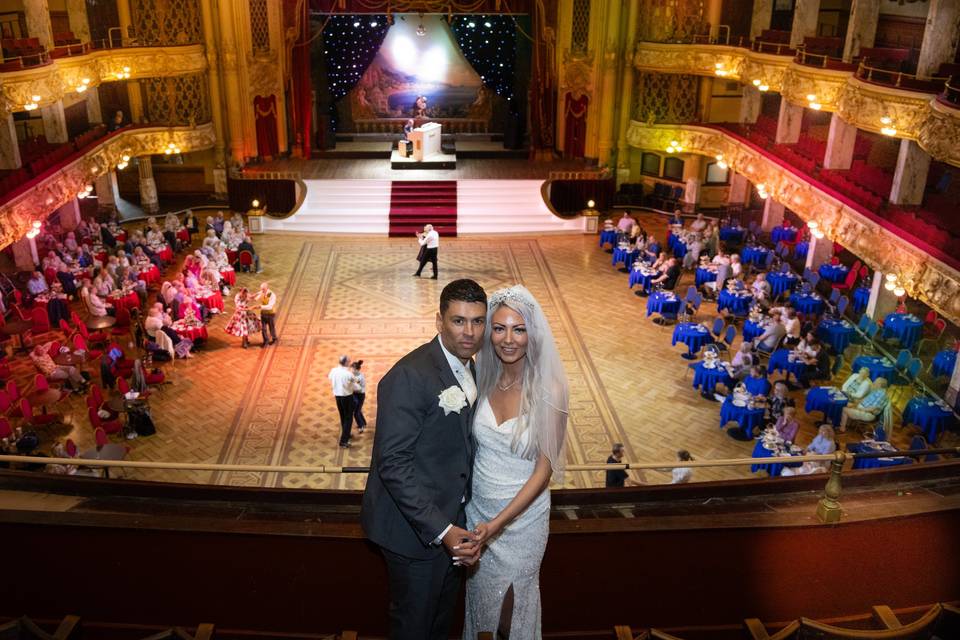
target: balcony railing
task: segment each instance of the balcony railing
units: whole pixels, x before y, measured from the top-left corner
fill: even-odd
[[[801,45],[794,59],[798,64],[825,69],[830,69],[848,71],[852,71],[856,69],[857,65],[845,62],[841,59],[824,54],[809,52]]]
[[[914,74],[877,67],[869,66],[866,59],[862,59],[857,67],[855,76],[859,79],[877,84],[906,89],[912,91],[918,91],[930,93],[940,93],[949,78],[945,77],[932,77],[928,79],[923,79]]]
[[[960,106],[960,86],[955,86],[951,84],[955,80],[952,75],[946,82],[944,86],[944,91],[940,96],[942,100],[952,105]]]

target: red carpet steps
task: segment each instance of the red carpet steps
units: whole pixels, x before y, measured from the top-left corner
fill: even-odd
[[[457,213],[458,195],[457,180],[435,181],[410,181],[393,181],[391,185],[389,224],[389,237],[411,237],[414,232],[422,230],[425,224],[432,224],[442,237],[455,237],[457,233]]]

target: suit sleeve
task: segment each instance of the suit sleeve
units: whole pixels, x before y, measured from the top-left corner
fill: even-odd
[[[444,515],[418,480],[414,460],[416,444],[423,430],[423,410],[420,404],[421,394],[417,393],[418,381],[409,370],[399,369],[382,381],[378,388],[378,417],[377,421],[378,455],[375,464],[382,483],[403,515],[411,525],[425,546],[434,543],[438,533],[450,524],[450,518]]]

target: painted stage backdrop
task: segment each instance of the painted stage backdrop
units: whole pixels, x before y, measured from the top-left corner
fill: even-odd
[[[489,121],[491,112],[489,91],[482,87],[481,79],[462,54],[445,18],[438,15],[396,14],[379,51],[350,96],[351,112],[353,121],[421,117],[434,119],[481,118]]]

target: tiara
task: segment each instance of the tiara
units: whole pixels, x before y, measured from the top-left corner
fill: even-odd
[[[490,307],[494,307],[505,302],[517,302],[529,306],[533,305],[533,298],[529,291],[523,285],[516,285],[498,290],[492,294],[489,300]]]

